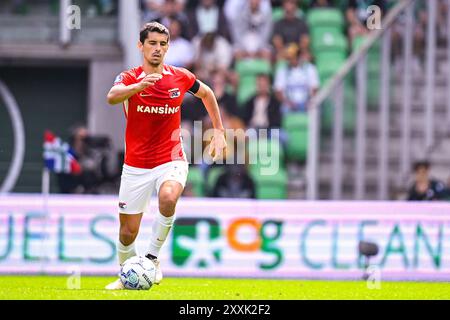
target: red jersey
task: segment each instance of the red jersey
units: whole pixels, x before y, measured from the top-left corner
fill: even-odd
[[[187,160],[182,147],[180,132],[181,114],[181,106],[184,95],[193,85],[196,79],[192,73],[185,69],[164,65],[162,79],[156,82],[154,86],[150,86],[126,100],[123,104],[124,113],[127,120],[125,136],[125,164],[133,167],[150,169],[168,162],[178,160]],[[140,82],[146,75],[141,65],[120,74],[116,79],[114,85],[122,84],[127,86]]]

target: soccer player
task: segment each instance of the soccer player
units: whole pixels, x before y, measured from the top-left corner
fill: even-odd
[[[209,153],[215,161],[221,158],[226,148],[224,131],[216,98],[208,86],[196,79],[195,75],[183,68],[179,68],[164,64],[164,57],[170,45],[170,34],[166,27],[156,22],[146,23],[140,33],[139,48],[143,55],[143,65],[124,72],[119,75],[107,96],[108,103],[112,105],[122,103],[127,122],[125,137],[125,157],[120,186],[118,207],[120,222],[119,242],[117,244],[119,263],[121,264],[129,258],[137,255],[134,243],[138,233],[144,209],[155,187],[158,194],[159,210],[153,222],[150,242],[146,256],[154,262],[157,270],[155,283],[160,284],[162,277],[158,256],[161,248],[173,224],[176,204],[184,188],[188,172],[188,165],[179,132],[181,119],[181,104],[186,91],[201,99],[206,108],[214,126],[214,133],[209,148]],[[112,290],[124,288],[119,279],[105,287]]]

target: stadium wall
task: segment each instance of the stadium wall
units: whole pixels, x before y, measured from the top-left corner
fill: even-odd
[[[177,206],[177,221],[161,254],[161,262],[166,276],[331,279],[360,279],[364,273],[363,260],[357,250],[360,240],[375,242],[379,247],[379,253],[371,259],[369,275],[385,280],[450,280],[450,203],[362,202],[324,202],[192,199],[191,199],[184,197]],[[0,196],[0,273],[5,274],[79,274],[115,275],[118,271],[115,244],[118,234],[117,200],[116,196],[70,196],[54,195],[50,197],[47,206],[40,195],[16,195]],[[152,201],[144,218],[136,246],[141,253],[146,250],[153,216],[157,201]]]

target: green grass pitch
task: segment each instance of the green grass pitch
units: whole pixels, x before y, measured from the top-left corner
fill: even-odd
[[[25,300],[67,300],[89,300],[93,299],[108,300],[127,299],[136,300],[140,299],[151,300],[246,300],[250,299],[259,300],[275,300],[280,299],[291,300],[312,299],[316,300],[327,299],[361,300],[370,299],[406,299],[450,299],[450,283],[428,282],[381,282],[381,289],[368,289],[365,281],[329,281],[307,280],[272,280],[248,279],[174,278],[166,278],[161,285],[152,287],[149,291],[107,291],[102,289],[105,285],[114,280],[114,277],[97,277],[91,276],[81,277],[80,290],[68,289],[67,282],[68,278],[63,276],[0,276],[0,300]]]

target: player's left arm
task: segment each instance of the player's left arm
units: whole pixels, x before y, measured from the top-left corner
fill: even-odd
[[[226,149],[227,145],[224,134],[225,130],[222,123],[220,112],[216,97],[210,87],[197,79],[190,91],[197,97],[201,99],[207,111],[212,122],[214,128],[214,132],[213,137],[211,141],[209,149],[209,153],[213,158],[214,161],[218,160],[222,156]]]

